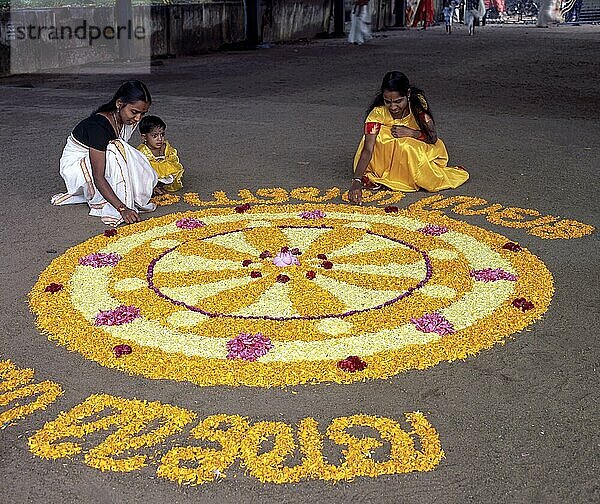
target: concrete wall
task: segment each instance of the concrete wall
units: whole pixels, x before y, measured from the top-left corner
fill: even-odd
[[[262,42],[274,42],[296,40],[303,38],[311,38],[320,33],[328,32],[331,20],[333,5],[332,0],[265,0],[261,6],[262,15],[260,20],[261,26]]]
[[[152,6],[152,55],[156,57],[190,55],[202,53],[218,49],[224,45],[245,41],[245,23],[243,1],[214,2],[200,4]]]

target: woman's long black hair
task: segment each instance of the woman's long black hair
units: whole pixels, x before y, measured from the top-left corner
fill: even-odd
[[[129,104],[142,101],[150,105],[151,103],[151,96],[149,91],[145,84],[138,80],[131,80],[123,83],[110,101],[100,106],[93,114],[101,112],[111,112],[117,109],[116,103],[118,99],[125,104]]]
[[[384,76],[380,90],[372,102],[367,112],[367,116],[375,107],[384,106],[383,91],[393,91],[397,92],[402,96],[408,96],[410,90],[409,104],[416,120],[421,130],[428,131],[421,113],[427,113],[433,120],[433,117],[427,101],[422,90],[410,85],[408,77],[400,71],[391,71]]]

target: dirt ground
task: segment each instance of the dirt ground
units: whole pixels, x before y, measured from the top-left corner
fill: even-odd
[[[398,374],[394,378],[343,385],[326,384],[267,389],[244,387],[205,387],[128,375],[96,364],[48,340],[37,331],[25,299],[40,273],[63,251],[103,231],[101,221],[88,216],[85,206],[52,207],[48,198],[64,188],[57,165],[69,129],[115,92],[124,75],[12,76],[0,80],[3,126],[0,130],[1,162],[5,174],[2,195],[2,261],[1,358],[35,370],[37,379],[59,382],[66,393],[56,402],[0,430],[0,486],[4,502],[24,503],[351,502],[384,503],[590,503],[599,501],[598,332],[598,234],[570,240],[547,240],[487,222],[482,216],[451,216],[499,233],[528,247],[554,274],[556,293],[545,317],[508,341],[463,361]],[[402,30],[379,33],[367,46],[353,46],[340,39],[276,46],[255,51],[226,52],[164,61],[141,77],[153,92],[152,112],[164,118],[186,169],[185,189],[208,199],[213,191],[222,190],[232,197],[242,188],[347,187],[365,110],[387,70],[402,70],[426,92],[452,163],[466,166],[472,177],[466,185],[443,194],[474,196],[506,206],[522,207],[599,227],[597,170],[600,165],[600,26],[564,26],[539,29],[529,26],[487,26],[470,38],[461,25],[448,37],[441,26],[424,31]],[[87,466],[81,458],[45,460],[30,453],[26,439],[41,427],[95,392],[168,403],[193,410],[202,417],[217,413],[240,414],[256,420],[282,420],[291,424],[311,415],[326,425],[332,418],[359,413],[401,419],[406,412],[422,411],[438,432],[446,456],[435,470],[336,483],[312,480],[295,484],[263,484],[235,465],[224,479],[198,486],[183,486],[156,477],[152,467],[130,473],[102,472]],[[184,202],[157,210],[156,215],[191,209]],[[406,195],[402,208],[428,195],[421,192]]]

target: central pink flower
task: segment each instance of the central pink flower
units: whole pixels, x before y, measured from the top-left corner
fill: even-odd
[[[279,267],[286,267],[294,265],[299,265],[300,263],[298,258],[292,252],[288,250],[289,251],[282,251],[276,254],[276,255],[273,259],[273,264]]]

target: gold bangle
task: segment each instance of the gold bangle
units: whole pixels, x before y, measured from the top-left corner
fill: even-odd
[[[117,210],[120,214],[121,213],[128,208],[127,207],[126,205],[122,205],[117,208]]]

